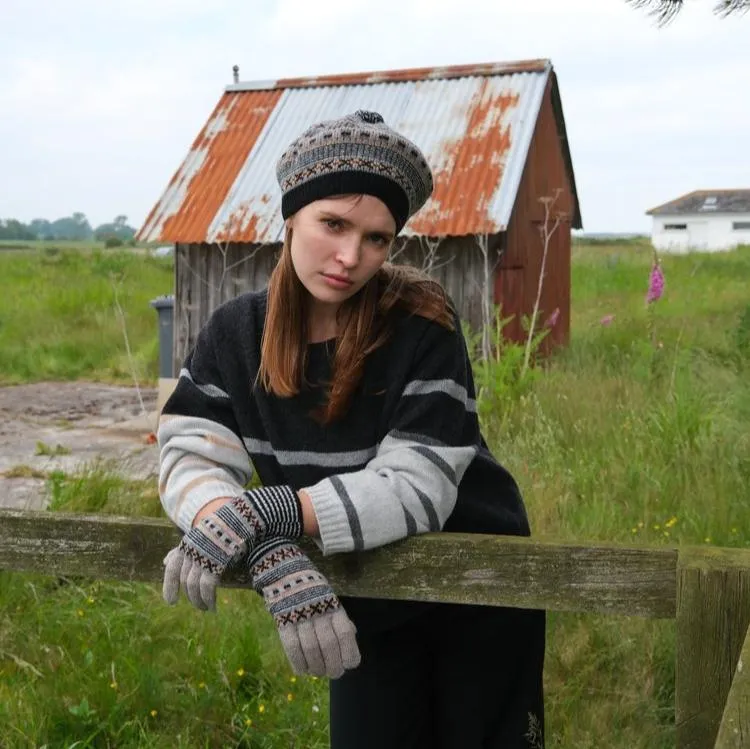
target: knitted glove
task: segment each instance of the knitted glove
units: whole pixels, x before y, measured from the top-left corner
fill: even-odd
[[[250,490],[230,500],[198,523],[185,534],[179,545],[168,554],[164,561],[163,599],[170,604],[176,603],[181,586],[192,604],[202,610],[215,610],[216,588],[224,571],[266,538],[281,536],[297,538],[302,535],[301,506],[297,494],[288,486],[276,486]]]
[[[361,659],[356,640],[356,627],[349,618],[326,578],[317,570],[310,560],[296,544],[284,539],[273,539],[257,547],[248,559],[251,581],[255,590],[263,596],[267,608],[274,618],[283,648],[295,673],[338,678],[348,669],[357,668]]]

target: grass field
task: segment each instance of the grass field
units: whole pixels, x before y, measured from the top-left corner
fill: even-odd
[[[713,255],[664,256],[665,296],[647,309],[644,301],[651,258],[648,244],[574,245],[572,341],[544,369],[521,381],[510,367],[481,398],[480,413],[490,448],[518,477],[538,538],[587,541],[609,540],[658,545],[703,544],[750,547],[750,247]],[[201,615],[183,602],[172,608],[163,605],[158,587],[0,573],[0,726],[2,747],[326,747],[326,690],[324,681],[291,677],[267,616],[254,595],[236,590],[221,593],[218,616]],[[122,341],[111,304],[110,265],[122,280],[121,301],[143,371],[155,373],[155,319],[147,299],[171,289],[169,264],[125,255],[102,255],[99,260],[40,256],[0,259],[0,345],[4,382],[60,376],[127,380]],[[674,742],[674,622],[550,613],[546,671],[548,748],[668,749]],[[92,466],[85,476],[50,478],[55,509],[159,515],[154,486],[118,479],[115,466]],[[98,322],[81,331],[84,300]],[[48,354],[31,358],[22,351],[25,340]],[[70,292],[64,305],[48,287],[51,282]],[[56,337],[47,335],[48,320],[59,320]],[[88,347],[93,351],[84,364],[75,361]]]
[[[148,254],[88,247],[84,249],[59,249],[47,247],[41,250],[0,253],[0,384],[53,380],[92,379],[116,383],[132,384],[133,380],[123,329],[124,320],[136,370],[141,382],[155,383],[158,375],[157,312],[149,306],[149,301],[160,295],[173,292],[173,267],[171,259],[156,258]]]

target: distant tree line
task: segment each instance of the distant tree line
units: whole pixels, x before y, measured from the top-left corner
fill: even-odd
[[[93,229],[84,213],[77,212],[69,216],[50,221],[42,218],[35,219],[27,224],[15,219],[0,219],[0,240],[16,240],[29,241],[40,240],[85,241],[92,240],[103,241],[111,246],[124,243],[133,239],[136,229],[127,224],[127,215],[117,215],[112,222],[101,224]]]

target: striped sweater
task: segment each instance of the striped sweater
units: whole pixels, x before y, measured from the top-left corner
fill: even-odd
[[[529,535],[529,526],[519,489],[509,473],[490,453],[479,429],[471,367],[460,325],[453,331],[417,315],[400,316],[387,343],[368,357],[362,379],[344,419],[324,426],[309,415],[326,397],[322,384],[329,376],[333,341],[308,345],[305,388],[294,398],[278,397],[255,385],[268,292],[245,293],[215,310],[186,359],[175,390],[166,403],[159,420],[160,471],[159,492],[166,514],[185,532],[200,508],[214,498],[235,495],[251,480],[253,468],[264,486],[285,484],[310,495],[321,531],[319,544],[324,554],[364,550],[430,530]]]

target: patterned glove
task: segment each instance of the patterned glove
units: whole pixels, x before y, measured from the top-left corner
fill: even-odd
[[[224,571],[236,563],[258,543],[268,538],[281,536],[297,538],[302,535],[301,506],[297,494],[288,486],[276,486],[250,490],[230,500],[189,530],[176,548],[169,552],[164,561],[163,599],[170,604],[177,603],[181,586],[192,604],[202,610],[215,610],[216,589]]]
[[[267,608],[274,618],[283,648],[295,673],[338,678],[348,669],[357,668],[361,659],[356,640],[356,627],[349,618],[326,578],[317,570],[310,560],[296,544],[284,539],[273,539],[257,547],[248,558],[251,581],[255,590],[263,596]]]

